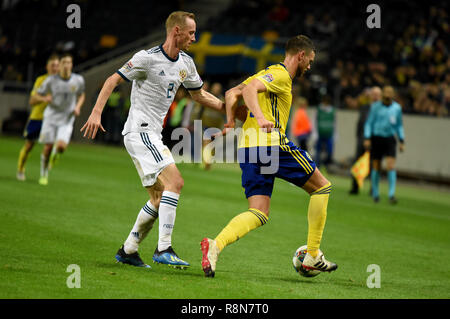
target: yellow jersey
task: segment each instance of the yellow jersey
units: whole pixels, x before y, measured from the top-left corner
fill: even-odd
[[[30,120],[42,120],[44,111],[47,105],[48,104],[44,102],[33,105],[32,108],[31,113],[29,117]],[[33,88],[30,94],[30,96],[31,96],[37,93],[37,91],[42,84],[49,75],[50,74],[45,74],[40,76],[36,79],[36,80],[33,86]]]
[[[267,120],[274,123],[274,130],[269,133],[263,132],[260,128],[253,114],[248,112],[247,117],[243,125],[239,140],[238,147],[243,148],[259,146],[265,146],[284,145],[289,143],[285,132],[289,116],[292,100],[292,80],[284,64],[281,63],[272,65],[245,80],[243,84],[249,84],[253,79],[257,79],[265,85],[267,91],[258,93],[258,102],[264,116]]]

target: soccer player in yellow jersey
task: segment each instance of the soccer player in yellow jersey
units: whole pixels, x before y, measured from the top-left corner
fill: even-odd
[[[311,195],[308,210],[308,228],[307,253],[302,264],[306,270],[333,271],[337,269],[336,264],[326,260],[319,249],[327,213],[327,207],[331,184],[320,172],[307,152],[297,147],[287,139],[285,131],[292,100],[292,82],[295,76],[302,76],[310,67],[315,57],[314,45],[308,37],[300,35],[288,40],[285,50],[285,58],[283,62],[269,67],[252,76],[239,85],[227,91],[225,98],[228,122],[225,127],[229,130],[234,126],[234,116],[238,100],[242,97],[249,111],[239,138],[238,158],[242,172],[242,182],[248,202],[249,209],[233,218],[215,239],[204,238],[201,243],[203,271],[207,277],[214,277],[219,253],[226,247],[256,228],[265,224],[268,220],[270,203],[275,177],[281,178],[303,189]]]
[[[29,104],[31,105],[32,109],[24,131],[25,144],[20,151],[19,155],[17,173],[17,179],[24,182],[26,178],[25,173],[25,166],[29,155],[34,146],[37,139],[39,137],[42,125],[43,115],[45,109],[47,105],[51,100],[51,96],[49,95],[42,97],[36,94],[38,89],[48,76],[56,74],[59,72],[59,57],[56,55],[51,55],[47,61],[46,69],[48,73],[38,77],[35,82],[32,90],[30,94]]]

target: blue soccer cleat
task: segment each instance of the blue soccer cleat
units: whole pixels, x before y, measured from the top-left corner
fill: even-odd
[[[153,262],[161,264],[165,264],[171,267],[181,269],[185,269],[187,268],[191,265],[185,261],[181,260],[174,251],[171,246],[165,250],[160,252],[157,247],[155,250],[153,257]]]
[[[124,246],[122,246],[117,252],[115,257],[117,261],[118,262],[131,265],[138,267],[150,268],[152,267],[144,263],[140,257],[138,252],[137,252],[130,254],[126,254],[124,250]]]

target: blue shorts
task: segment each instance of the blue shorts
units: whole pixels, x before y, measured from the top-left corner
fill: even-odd
[[[25,128],[24,133],[23,135],[25,139],[34,141],[35,140],[39,137],[42,126],[42,120],[29,120]]]
[[[315,163],[307,152],[297,147],[291,142],[285,145],[264,147],[239,148],[238,153],[238,159],[242,172],[242,186],[245,190],[246,197],[257,195],[262,195],[271,196],[275,179],[277,177],[287,181],[297,186],[302,187],[312,175],[316,167]]]

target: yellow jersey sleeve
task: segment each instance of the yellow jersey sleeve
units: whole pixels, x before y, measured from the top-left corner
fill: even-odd
[[[280,68],[268,68],[261,74],[257,74],[256,78],[262,82],[265,86],[268,92],[276,94],[284,93],[289,89],[291,80],[289,76],[289,73],[284,70]]]
[[[29,119],[34,120],[42,120],[43,118],[43,113],[47,105],[47,103],[43,102],[32,106],[31,115],[30,113]],[[35,95],[42,84],[47,78],[49,74],[44,74],[46,75],[42,75],[37,78],[34,84],[31,92],[30,95],[31,96]]]

